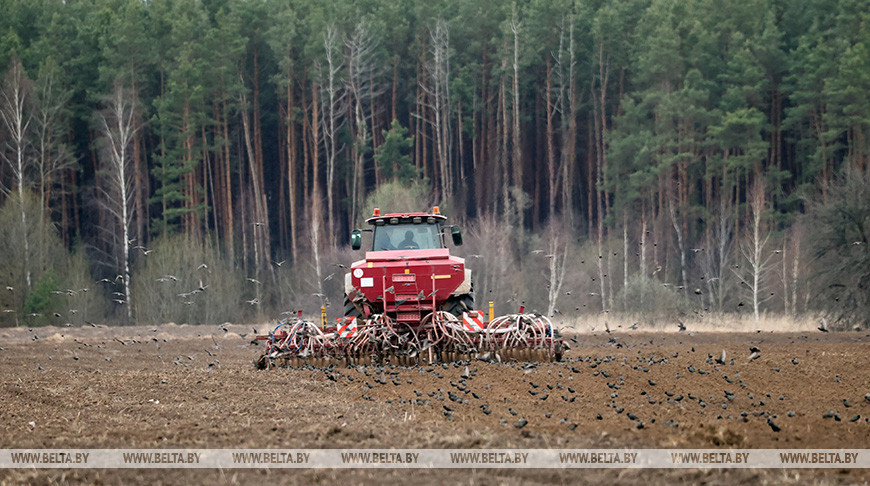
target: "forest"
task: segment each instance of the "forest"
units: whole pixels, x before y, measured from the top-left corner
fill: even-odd
[[[375,206],[385,211],[425,211],[435,205],[465,232],[466,245],[453,249],[474,270],[478,306],[492,300],[502,314],[521,305],[551,316],[626,312],[673,323],[691,315],[820,315],[834,327],[869,326],[870,299],[870,0],[753,1],[671,0],[331,0],[0,0],[0,285],[0,325],[259,322],[327,304],[331,318],[341,313],[343,266],[363,257],[348,248],[350,230],[361,227]]]

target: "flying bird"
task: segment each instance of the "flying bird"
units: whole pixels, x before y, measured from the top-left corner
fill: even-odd
[[[827,322],[825,318],[822,318],[821,321],[821,327],[820,325],[817,329],[821,331],[822,332],[828,332],[828,326]]]

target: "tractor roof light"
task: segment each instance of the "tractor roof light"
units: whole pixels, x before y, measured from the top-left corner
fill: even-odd
[[[433,209],[433,214],[438,215],[440,215],[440,211],[439,206],[434,206]]]
[[[390,218],[389,223],[391,225],[397,225],[399,221],[398,218],[394,217],[392,218]]]
[[[381,213],[380,208],[374,208],[373,213],[373,217],[377,217],[381,215]]]

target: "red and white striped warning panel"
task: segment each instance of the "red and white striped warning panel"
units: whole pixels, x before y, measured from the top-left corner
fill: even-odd
[[[463,325],[465,330],[473,332],[479,332],[483,330],[484,326],[480,313],[477,311],[473,311],[469,312],[463,312]]]
[[[339,326],[338,331],[339,337],[346,338],[352,337],[356,333],[357,329],[357,318],[353,318],[351,321]]]

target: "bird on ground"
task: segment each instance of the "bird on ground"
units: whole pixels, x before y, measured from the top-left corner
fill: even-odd
[[[773,421],[769,416],[767,419],[767,423],[771,428],[774,432],[779,432],[781,429],[777,424],[773,422]]]

